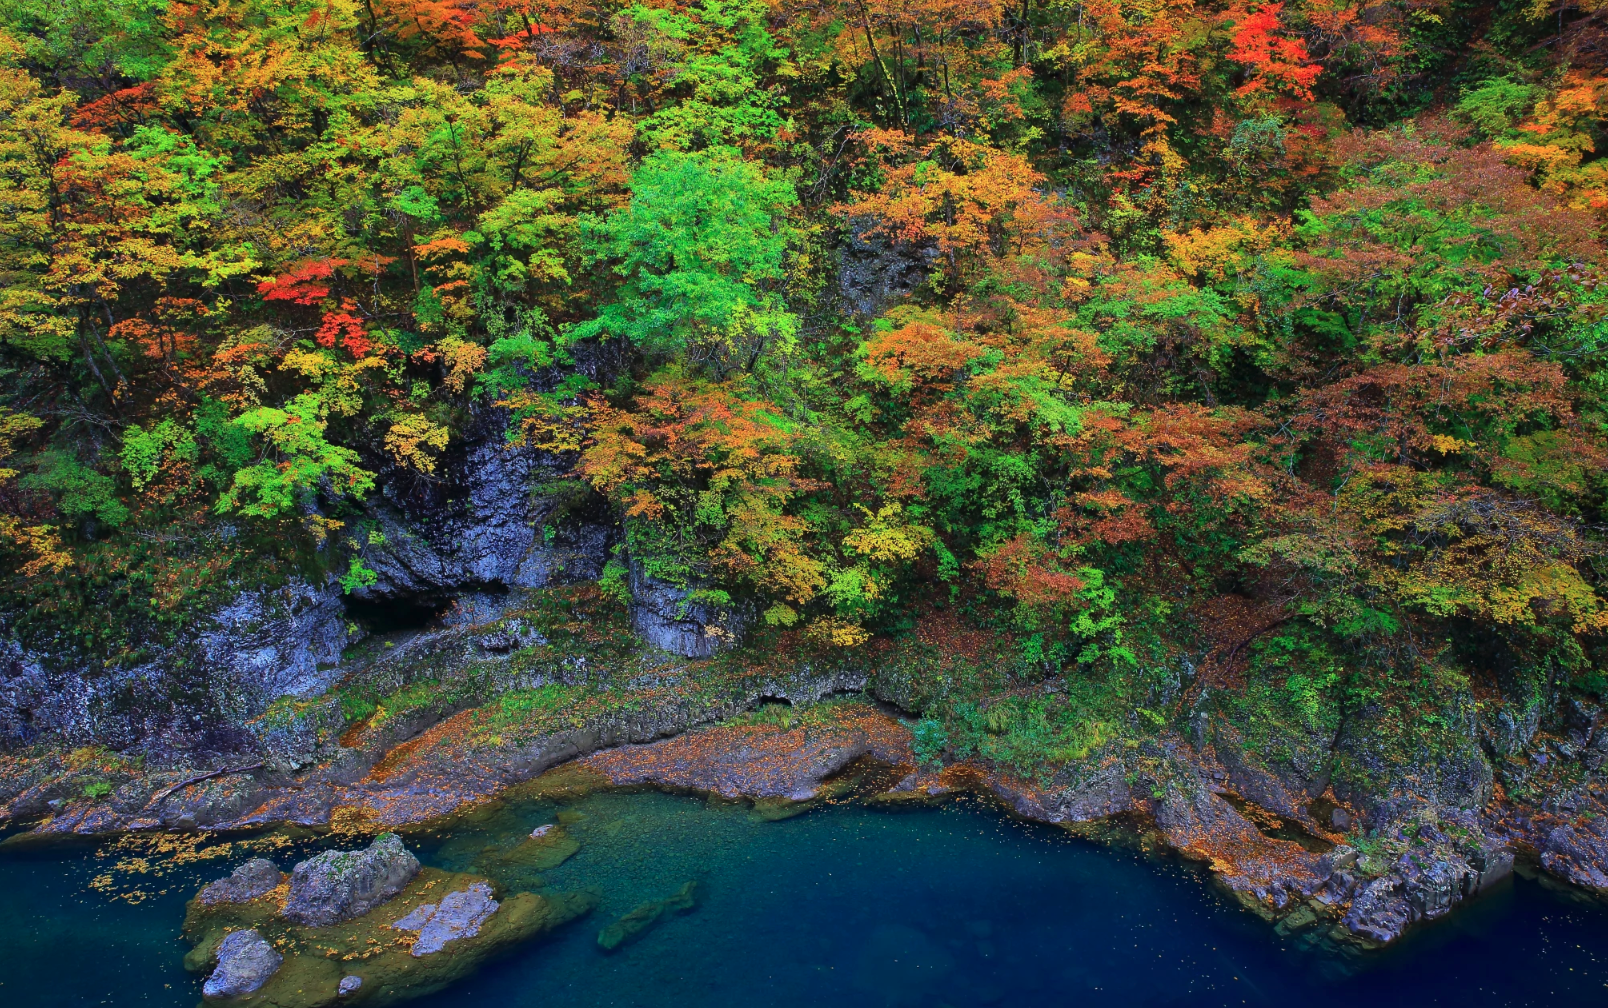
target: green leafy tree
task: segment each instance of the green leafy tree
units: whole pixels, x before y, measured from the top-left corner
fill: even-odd
[[[799,321],[787,308],[782,289],[793,231],[785,215],[798,203],[792,183],[727,146],[695,152],[661,151],[648,156],[632,177],[630,205],[607,218],[582,220],[597,255],[611,258],[622,281],[616,301],[603,307],[596,319],[573,326],[569,340],[621,336],[655,357],[681,357],[721,377],[734,370],[753,370],[764,354],[784,354],[793,348]]]
[[[236,472],[232,484],[218,504],[218,512],[233,511],[256,517],[274,517],[292,508],[316,488],[325,487],[334,495],[361,498],[374,486],[374,474],[361,468],[357,451],[331,443],[324,437],[327,427],[322,400],[314,394],[300,394],[289,402],[284,409],[260,407],[233,420],[235,426],[261,437],[265,458]]]

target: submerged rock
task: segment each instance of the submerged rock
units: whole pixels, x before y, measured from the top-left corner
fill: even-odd
[[[210,998],[228,998],[252,993],[263,987],[283,963],[283,957],[254,928],[234,932],[225,937],[217,949],[217,966],[203,986],[203,996]]]
[[[478,881],[463,890],[449,893],[437,904],[423,904],[392,925],[395,929],[419,931],[418,936],[409,953],[416,958],[440,952],[446,944],[460,938],[474,937],[479,934],[481,926],[501,905],[492,898],[492,886]]]
[[[544,881],[540,873],[556,867],[578,852],[581,845],[561,825],[551,824],[539,828],[528,837],[511,847],[483,849],[474,861],[474,869],[488,876],[508,891],[528,891],[542,888]]]
[[[342,978],[337,988],[337,995],[343,997],[351,995],[361,988],[363,981],[361,977],[356,975],[348,975]]]
[[[249,861],[238,867],[228,876],[210,883],[201,890],[197,897],[202,904],[235,903],[247,902],[265,895],[281,883],[283,876],[276,864],[266,859],[257,858]]]
[[[697,884],[695,880],[686,883],[674,894],[666,899],[642,903],[616,921],[600,931],[597,940],[599,946],[606,952],[611,952],[623,945],[634,940],[668,914],[687,912],[694,908]]]
[[[397,834],[387,833],[376,838],[367,849],[352,852],[326,851],[296,865],[292,875],[284,916],[293,922],[313,926],[326,926],[359,917],[397,895],[419,871],[419,861],[406,849]]]

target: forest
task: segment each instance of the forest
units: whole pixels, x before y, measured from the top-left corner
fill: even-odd
[[[938,610],[998,642],[1020,667],[1078,682],[1127,682],[1191,634],[1232,679],[1236,663],[1272,667],[1278,710],[1314,719],[1386,696],[1433,722],[1440,694],[1519,669],[1529,688],[1608,697],[1604,539],[1608,333],[1600,227],[1608,205],[1608,20],[1601,0],[1021,0],[0,0],[0,623],[29,649],[111,664],[135,662],[223,593],[300,570],[363,588],[378,493],[427,495],[473,418],[496,413],[510,442],[550,454],[566,474],[537,490],[609,512],[619,531],[598,588],[622,602],[644,577],[734,614],[746,635],[834,652],[879,647]],[[1030,744],[1087,752],[1089,722],[1040,712]],[[945,714],[955,732],[986,715],[963,704]]]

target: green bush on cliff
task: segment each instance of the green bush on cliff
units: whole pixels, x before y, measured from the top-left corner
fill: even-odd
[[[942,723],[934,719],[928,718],[917,721],[912,728],[913,739],[912,748],[919,764],[928,767],[938,767],[942,765],[944,752],[949,743],[948,735]]]

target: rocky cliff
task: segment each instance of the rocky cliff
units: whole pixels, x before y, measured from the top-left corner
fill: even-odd
[[[913,717],[949,702],[941,655],[870,649],[806,658],[768,648],[729,650],[751,621],[740,609],[696,604],[625,557],[634,603],[624,611],[591,588],[622,540],[614,516],[568,474],[564,459],[509,444],[499,414],[487,412],[430,483],[391,478],[367,504],[362,560],[376,577],[348,595],[332,577],[240,588],[172,643],[125,664],[82,665],[0,641],[0,810],[7,819],[39,819],[34,835],[296,823],[382,828],[444,816],[590,752],[651,744],[769,704],[806,706],[840,693],[864,693]],[[1608,803],[1604,803],[1608,716],[1549,663],[1500,654],[1486,676],[1437,684],[1434,704],[1408,709],[1382,692],[1345,704],[1293,699],[1287,682],[1200,653],[1148,672],[1121,731],[1081,754],[1057,757],[1032,781],[976,753],[941,749],[916,756],[908,726],[888,721],[896,742],[852,735],[804,741],[784,754],[781,778],[746,784],[776,770],[772,754],[700,741],[676,758],[679,771],[611,769],[618,777],[779,801],[805,801],[862,757],[902,769],[892,796],[983,789],[1027,817],[1072,825],[1135,817],[1167,845],[1208,861],[1238,896],[1294,930],[1326,927],[1353,944],[1381,945],[1497,885],[1516,866],[1608,894]],[[1066,698],[1071,683],[1039,673],[1018,678],[994,668],[978,696]]]
[[[429,638],[447,628],[488,624],[532,590],[597,580],[618,541],[616,521],[601,500],[570,476],[567,459],[509,442],[504,411],[482,410],[463,443],[455,443],[434,479],[422,480],[398,469],[387,470],[360,517],[346,522],[365,531],[358,556],[374,577],[348,593],[331,573],[296,574],[275,586],[244,585],[189,621],[175,641],[144,648],[141,660],[98,660],[30,651],[15,639],[0,639],[0,746],[103,746],[149,753],[160,759],[214,759],[263,751],[262,716],[277,702],[306,702],[324,695],[359,665],[345,660],[349,650],[373,633]],[[683,656],[707,655],[736,641],[731,615],[686,603],[686,591],[637,576],[634,623],[653,646]]]

